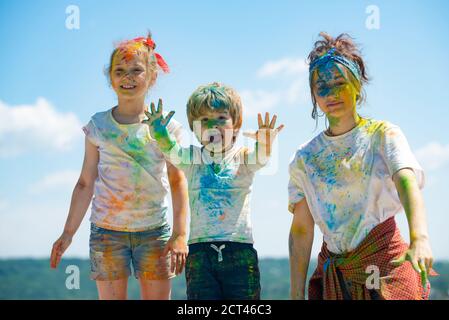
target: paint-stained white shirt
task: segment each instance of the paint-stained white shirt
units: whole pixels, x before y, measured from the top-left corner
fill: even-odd
[[[230,241],[244,243],[253,243],[252,230],[250,218],[250,198],[255,172],[263,166],[252,162],[244,162],[244,154],[247,148],[234,145],[230,150],[226,152],[224,157],[220,156],[213,157],[203,148],[192,146],[184,149],[177,145],[170,151],[166,152],[167,159],[173,164],[184,171],[188,182],[188,189],[191,214],[189,244],[202,242],[223,241]]]
[[[330,251],[336,253],[346,252],[355,249],[373,228],[399,212],[402,208],[392,177],[394,173],[403,168],[412,168],[415,172],[420,189],[424,184],[424,172],[414,156],[404,135],[399,127],[388,122],[369,119],[363,119],[356,127],[343,135],[331,137],[322,132],[310,141],[302,145],[296,153],[289,167],[290,179],[288,187],[289,197],[289,211],[293,212],[295,204],[305,197],[314,220],[324,235],[324,239]]]
[[[90,142],[99,148],[98,176],[95,182],[90,221],[100,227],[120,231],[140,231],[158,227],[167,223],[166,213],[168,208],[167,196],[169,187],[166,171],[166,161],[157,144],[150,136],[148,125],[144,124],[120,124],[113,118],[112,108],[107,111],[96,113],[83,129]],[[181,132],[181,125],[172,119],[167,129],[179,140]]]

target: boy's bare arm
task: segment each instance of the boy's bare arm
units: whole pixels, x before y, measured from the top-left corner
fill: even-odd
[[[289,236],[289,247],[291,286],[291,298],[295,300],[300,299],[305,299],[305,289],[307,274],[310,258],[314,235],[314,221],[309,209],[306,199],[305,198],[295,205],[293,219]]]
[[[78,181],[76,184],[72,194],[71,202],[69,211],[62,235],[57,239],[53,245],[51,254],[50,263],[52,268],[56,268],[60,261],[63,254],[70,244],[74,235],[78,229],[85,215],[91,201],[93,194],[94,183],[97,177],[98,173],[97,167],[99,158],[97,147],[92,144],[86,137],[85,140],[85,154],[81,173]]]

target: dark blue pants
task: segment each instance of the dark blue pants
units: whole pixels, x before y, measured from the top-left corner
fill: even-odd
[[[247,300],[256,300],[260,299],[260,276],[257,253],[252,244],[232,242],[211,242],[197,243],[189,245],[189,254],[187,258],[185,271],[187,288],[187,300],[230,300],[234,299]]]

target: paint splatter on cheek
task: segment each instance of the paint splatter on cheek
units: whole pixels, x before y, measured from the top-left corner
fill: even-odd
[[[312,76],[312,81],[316,95],[323,99],[331,96],[338,100],[342,99],[347,104],[355,104],[356,97],[358,92],[355,77],[349,77],[347,72],[344,67],[337,63],[331,62],[318,68]]]
[[[358,94],[358,91],[355,84],[351,82],[348,82],[339,89],[337,95],[347,104],[356,105],[356,98]]]

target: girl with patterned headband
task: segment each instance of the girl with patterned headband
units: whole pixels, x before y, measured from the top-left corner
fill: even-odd
[[[343,34],[334,39],[326,33],[321,33],[323,40],[317,41],[309,57],[309,79],[313,106],[312,117],[317,120],[319,107],[329,124],[327,129],[300,147],[290,165],[289,198],[289,211],[294,214],[289,239],[291,274],[291,295],[293,299],[305,299],[306,277],[312,248],[314,224],[318,225],[324,236],[322,248],[318,258],[318,265],[309,283],[308,299],[428,299],[430,287],[427,277],[434,274],[423,199],[420,191],[424,184],[424,172],[411,151],[406,138],[399,127],[389,122],[365,118],[359,115],[356,108],[364,99],[363,85],[368,82],[365,65],[358,49],[349,36]],[[410,229],[410,244],[404,243],[393,217],[404,208]]]

